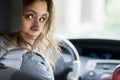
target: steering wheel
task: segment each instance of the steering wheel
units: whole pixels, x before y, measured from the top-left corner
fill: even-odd
[[[112,78],[111,80],[120,80],[120,65],[117,65],[113,71]]]
[[[79,74],[80,68],[80,62],[81,64],[80,60],[79,55],[77,50],[74,46],[69,40],[65,39],[60,39],[59,41],[61,45],[62,54],[61,55],[56,65],[56,68],[54,73],[55,77],[55,80],[78,80],[80,76],[80,72]]]

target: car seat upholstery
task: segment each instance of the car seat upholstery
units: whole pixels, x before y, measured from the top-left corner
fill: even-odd
[[[22,17],[21,18],[22,14],[22,0],[0,0],[0,34],[8,34],[16,32],[20,30],[21,23]]]

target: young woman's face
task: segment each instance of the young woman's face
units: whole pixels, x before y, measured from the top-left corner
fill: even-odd
[[[24,9],[23,14],[23,21],[22,28],[20,33],[24,40],[31,44],[31,46],[40,34],[41,33],[46,22],[49,16],[49,14],[47,10],[47,3],[44,1],[36,0],[35,2],[29,5]]]

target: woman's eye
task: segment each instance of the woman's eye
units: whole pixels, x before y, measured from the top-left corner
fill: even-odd
[[[26,19],[31,19],[29,20],[33,19],[33,15],[32,14],[28,14],[27,16],[26,14]]]
[[[42,17],[38,20],[41,22],[45,22],[47,19],[43,17]]]

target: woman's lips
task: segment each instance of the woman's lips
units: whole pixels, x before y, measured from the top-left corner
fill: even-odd
[[[32,27],[31,30],[36,32],[37,31],[41,30],[38,28]]]

